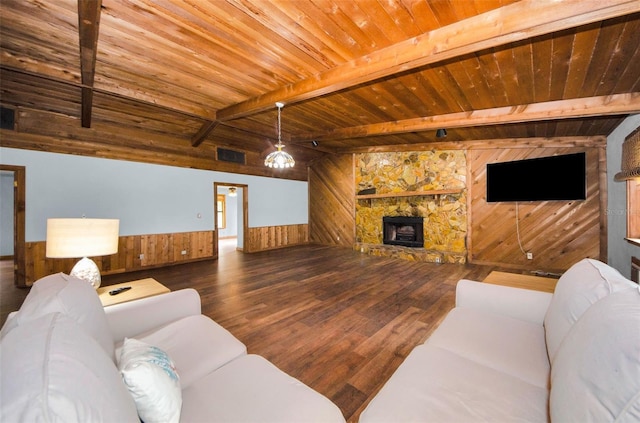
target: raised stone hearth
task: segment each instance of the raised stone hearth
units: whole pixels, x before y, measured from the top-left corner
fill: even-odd
[[[443,251],[429,250],[422,248],[415,248],[391,245],[377,244],[355,243],[354,249],[363,253],[375,256],[384,257],[391,257],[411,261],[418,261],[438,263],[453,263],[462,264],[466,263],[466,258],[464,254],[460,253]]]

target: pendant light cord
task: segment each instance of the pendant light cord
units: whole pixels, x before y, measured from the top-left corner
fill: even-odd
[[[280,146],[282,145],[281,138],[281,110],[283,106],[281,103],[276,103],[276,105],[278,109],[278,145]]]

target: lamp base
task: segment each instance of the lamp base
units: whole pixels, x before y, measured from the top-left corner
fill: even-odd
[[[101,278],[99,269],[94,261],[86,257],[84,257],[75,265],[71,271],[70,275],[79,279],[84,280],[88,282],[96,289],[100,288],[101,282]]]

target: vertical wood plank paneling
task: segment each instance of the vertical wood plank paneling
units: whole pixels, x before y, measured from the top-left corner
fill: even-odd
[[[298,224],[296,225],[272,226],[264,227],[248,228],[248,242],[243,249],[246,252],[251,253],[269,250],[291,246],[305,244],[309,242],[309,224]]]
[[[103,274],[110,274],[127,272],[152,267],[157,267],[191,261],[216,258],[213,247],[214,231],[201,231],[195,232],[122,236],[119,240],[119,248],[118,253],[108,256],[93,258]],[[26,243],[26,279],[29,286],[38,279],[49,274],[60,272],[69,273],[78,259],[49,259],[45,257],[46,241],[39,241]],[[188,253],[183,256],[182,251],[186,251]],[[143,259],[139,258],[142,253]]]
[[[310,241],[316,243],[327,245],[338,245],[352,248],[355,242],[355,198],[353,154],[343,154],[341,155],[331,155],[314,162],[309,169],[309,221]]]
[[[606,221],[602,220],[604,202],[601,197],[602,168],[607,163],[602,161],[601,148],[522,148],[518,149],[472,149],[468,151],[470,217],[469,250],[470,261],[478,263],[488,263],[520,268],[564,271],[582,258],[588,257],[606,260],[605,249],[601,248],[601,234],[606,232]],[[520,238],[523,249],[533,253],[533,260],[528,260],[521,250],[516,231],[516,203],[486,203],[486,164],[489,163],[580,152],[587,151],[587,200],[580,201],[522,202],[518,206]]]

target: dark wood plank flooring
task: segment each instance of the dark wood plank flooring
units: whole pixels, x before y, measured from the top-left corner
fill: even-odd
[[[328,397],[338,405],[349,422],[356,422],[361,411],[413,348],[424,341],[454,304],[456,282],[462,278],[481,280],[493,269],[488,266],[421,263],[366,255],[348,249],[314,245],[307,245],[251,254],[222,249],[218,260],[187,264],[126,274],[103,276],[104,285],[152,276],[172,290],[190,287],[197,289],[202,298],[203,312],[226,328],[247,345],[248,352],[262,355],[284,371]],[[18,308],[27,291],[6,286],[11,273],[2,266],[2,323],[7,312]]]

